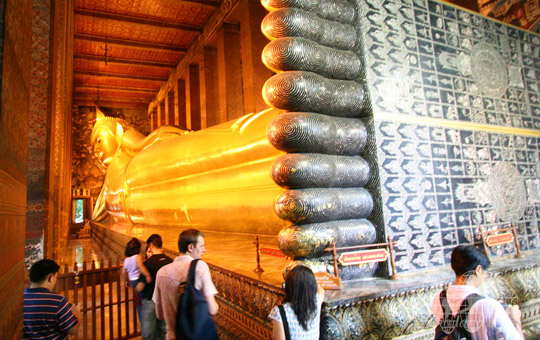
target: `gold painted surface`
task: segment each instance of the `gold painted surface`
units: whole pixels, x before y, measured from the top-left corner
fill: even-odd
[[[427,118],[404,115],[385,113],[380,114],[375,114],[375,120],[381,120],[431,126],[439,127],[463,129],[477,131],[481,131],[504,134],[508,134],[535,137],[540,137],[540,131],[538,130],[522,128],[516,128],[496,125],[475,123],[471,122],[457,121],[433,118]]]
[[[271,109],[255,114],[250,114],[229,122],[207,129],[191,133],[171,127],[161,127],[146,137],[132,129],[123,122],[108,117],[98,116],[92,135],[92,142],[101,162],[108,167],[104,185],[96,205],[93,220],[100,221],[110,214],[118,220],[128,220],[135,224],[163,226],[178,226],[220,231],[229,231],[275,235],[286,224],[275,215],[273,204],[275,199],[284,190],[275,184],[270,174],[272,163],[282,153],[270,145],[266,136],[266,125],[281,111]]]

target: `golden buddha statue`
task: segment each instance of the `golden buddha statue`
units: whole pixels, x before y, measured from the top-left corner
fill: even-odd
[[[108,168],[103,187],[95,206],[93,220],[100,221],[110,215],[117,221],[129,221],[133,224],[168,226],[188,226],[219,231],[232,231],[276,235],[286,224],[275,214],[273,204],[277,196],[283,191],[271,178],[270,171],[273,161],[283,153],[273,147],[266,136],[266,125],[278,114],[278,110],[270,109],[259,113],[246,115],[236,120],[196,132],[191,132],[170,126],[162,126],[145,137],[121,119],[106,116],[98,110],[95,125],[92,134],[92,143],[101,163]]]
[[[382,237],[369,219],[376,205],[371,193],[376,179],[369,185],[371,174],[370,164],[376,164],[373,139],[367,137],[373,123],[367,118],[368,128],[362,119],[371,115],[366,101],[366,90],[362,80],[363,68],[357,45],[357,31],[354,26],[354,8],[347,1],[324,9],[324,20],[308,10],[288,8],[287,2],[266,0],[262,3],[270,11],[261,24],[263,32],[271,41],[262,52],[264,64],[277,73],[267,80],[262,90],[265,102],[273,108],[193,133],[162,127],[145,137],[125,127],[118,121],[115,126],[103,127],[97,121],[92,138],[103,162],[110,164],[94,218],[99,220],[106,212],[117,219],[125,219],[134,224],[196,228],[206,230],[271,235],[278,235],[278,245],[282,252],[293,259],[313,261],[312,266],[332,272],[331,257],[325,250],[333,242],[339,247],[373,243]],[[343,267],[339,275],[343,280],[373,275],[376,265],[372,263]],[[376,210],[374,216],[379,220],[380,210]]]

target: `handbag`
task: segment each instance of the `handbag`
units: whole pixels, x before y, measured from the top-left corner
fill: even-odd
[[[196,259],[191,262],[187,281],[180,284],[184,290],[180,297],[178,307],[176,321],[176,338],[180,340],[218,340],[217,329],[208,309],[208,305],[205,297],[200,290],[195,288],[195,272],[196,266],[199,260]]]

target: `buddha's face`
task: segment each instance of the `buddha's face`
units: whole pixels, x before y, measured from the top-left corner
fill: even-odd
[[[114,135],[110,129],[106,126],[97,126],[95,130],[92,135],[92,143],[94,151],[99,160],[104,166],[108,166],[116,152],[118,147],[118,143]]]

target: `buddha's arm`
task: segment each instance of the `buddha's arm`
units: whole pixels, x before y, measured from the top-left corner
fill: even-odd
[[[102,188],[102,189],[94,207],[94,210],[92,216],[92,220],[95,221],[101,221],[106,218],[108,214],[107,214],[105,202],[105,196],[104,194],[105,188]]]

